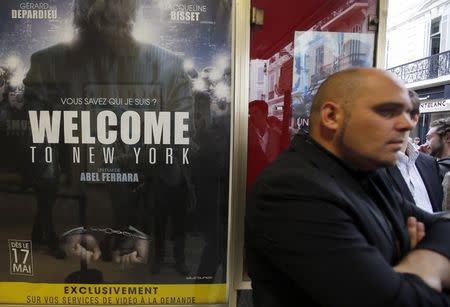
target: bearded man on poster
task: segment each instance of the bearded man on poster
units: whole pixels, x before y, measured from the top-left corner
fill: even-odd
[[[74,5],[74,25],[77,31],[75,39],[69,43],[62,43],[34,53],[31,57],[31,67],[24,81],[26,106],[28,110],[75,111],[88,110],[91,118],[105,109],[120,115],[129,109],[141,114],[145,111],[191,112],[193,105],[190,81],[185,72],[180,58],[161,48],[136,42],[131,35],[136,16],[137,0],[75,0]],[[137,161],[132,147],[117,140],[113,145],[116,160],[107,165],[101,161],[87,162],[87,147],[96,144],[72,144],[81,147],[81,163],[73,163],[72,150],[67,144],[35,144],[35,163],[30,167],[36,189],[38,210],[33,229],[33,242],[48,236],[53,242],[57,240],[52,213],[56,199],[61,191],[61,183],[66,185],[64,189],[67,193],[82,193],[106,190],[111,206],[105,205],[107,200],[86,197],[88,225],[100,228],[101,218],[112,206],[113,224],[108,226],[117,232],[126,231],[128,226],[133,225],[146,234],[154,231],[149,217],[152,213],[154,220],[160,220],[159,209],[164,206],[166,211],[182,216],[186,211],[191,191],[189,187],[187,174],[180,162],[179,152],[174,147],[174,162],[168,165],[161,156],[157,164],[149,166],[148,156],[140,155],[142,160]],[[147,262],[148,246],[137,240],[136,246],[120,247],[121,238],[109,239],[101,251],[97,240],[85,225],[86,217],[81,215],[82,233],[74,233],[67,238],[63,247],[66,254],[78,256],[88,261],[97,260],[101,255],[106,259],[113,259],[123,264]],[[120,171],[139,173],[139,183],[109,183],[107,187],[80,183],[80,172],[96,172],[102,168],[115,169]],[[76,105],[63,104],[64,98],[92,98],[97,97],[133,99],[149,98],[154,102],[150,105],[132,106],[121,103],[105,106],[80,104]],[[174,222],[177,243],[175,259],[182,268],[184,264],[184,222]],[[45,163],[43,147],[52,147],[54,157],[51,163]],[[161,248],[163,238],[155,238],[157,248]],[[109,123],[115,130],[120,131],[120,123]],[[81,128],[79,124],[73,136],[79,136]],[[145,146],[139,142],[136,147],[141,146],[144,153]],[[95,125],[91,125],[91,129],[96,132]],[[152,192],[142,194],[143,189]],[[97,146],[100,156],[101,146]]]

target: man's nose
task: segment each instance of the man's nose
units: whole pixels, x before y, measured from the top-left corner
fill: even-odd
[[[397,124],[397,128],[400,130],[412,130],[414,127],[414,123],[409,113],[405,112],[401,115]]]

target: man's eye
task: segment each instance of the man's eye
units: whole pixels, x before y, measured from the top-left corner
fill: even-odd
[[[409,116],[409,110],[405,110],[402,106],[400,106],[397,104],[388,104],[386,105],[382,105],[374,108],[374,112],[378,114],[380,116],[386,118],[391,118],[396,117],[403,114],[404,113],[408,113]]]
[[[387,118],[391,118],[397,115],[398,115],[399,112],[397,110],[387,109],[379,109],[381,110],[376,110],[377,114],[378,114],[383,117]]]
[[[426,140],[428,141],[433,138],[434,135],[438,135],[435,133],[431,133],[433,134],[426,135]]]

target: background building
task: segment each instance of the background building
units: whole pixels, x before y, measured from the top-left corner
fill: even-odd
[[[412,135],[421,137],[421,142],[425,142],[425,136],[431,121],[440,118],[450,116],[450,0],[413,0],[409,1],[391,0],[388,7],[386,68],[406,82],[408,88],[414,89],[422,100],[420,121]]]

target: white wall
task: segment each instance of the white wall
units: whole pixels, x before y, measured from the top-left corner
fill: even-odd
[[[430,25],[432,20],[437,17],[441,16],[441,43],[440,52],[450,50],[450,10],[450,0],[389,0],[388,16],[387,23],[387,39],[386,68],[390,68],[430,56]]]

